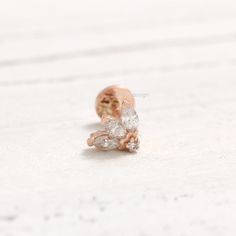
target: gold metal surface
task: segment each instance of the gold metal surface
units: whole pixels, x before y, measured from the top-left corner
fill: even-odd
[[[117,86],[110,86],[101,91],[98,95],[96,99],[96,111],[99,117],[108,116],[116,117],[120,117],[121,109],[122,111],[123,106],[129,106],[133,108],[134,108],[135,104],[135,100],[133,95],[132,94],[128,89]]]

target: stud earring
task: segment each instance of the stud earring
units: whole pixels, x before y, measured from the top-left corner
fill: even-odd
[[[137,114],[134,109],[135,103],[134,97],[131,92],[127,89],[116,86],[111,86],[106,88],[97,95],[96,102],[96,111],[98,115],[101,119],[102,129],[91,134],[87,142],[89,146],[94,146],[101,150],[112,150],[116,149],[121,150],[125,150],[131,152],[135,152],[139,149],[138,127],[139,119]]]

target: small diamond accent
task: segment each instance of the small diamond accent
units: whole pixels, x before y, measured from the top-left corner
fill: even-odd
[[[131,152],[136,152],[139,148],[139,142],[131,141],[127,144],[128,151],[129,150]]]
[[[139,119],[137,114],[135,110],[132,108],[125,108],[122,112],[121,117],[122,123],[127,130],[132,131],[137,129],[139,123]]]

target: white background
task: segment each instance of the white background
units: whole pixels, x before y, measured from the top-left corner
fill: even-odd
[[[151,235],[198,236],[210,235],[215,236],[236,235],[236,87],[236,0],[217,1],[213,0],[146,1],[124,0],[114,1],[108,0],[92,1],[26,0],[0,1],[0,236],[29,236],[128,235],[147,236]],[[113,84],[120,84],[130,89],[136,96],[137,110],[140,117],[141,149],[136,155],[120,152],[100,152],[86,147],[86,138],[99,127],[99,120],[94,111],[94,100],[100,89]]]

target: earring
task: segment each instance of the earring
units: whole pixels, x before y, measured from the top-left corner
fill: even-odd
[[[121,150],[125,150],[131,152],[135,152],[139,149],[138,127],[139,119],[137,114],[134,109],[135,103],[134,97],[131,92],[127,89],[116,86],[111,86],[106,88],[97,95],[96,102],[96,111],[98,115],[101,119],[101,122],[103,129],[91,134],[87,142],[89,146],[94,146],[101,150],[112,150],[116,149]]]

